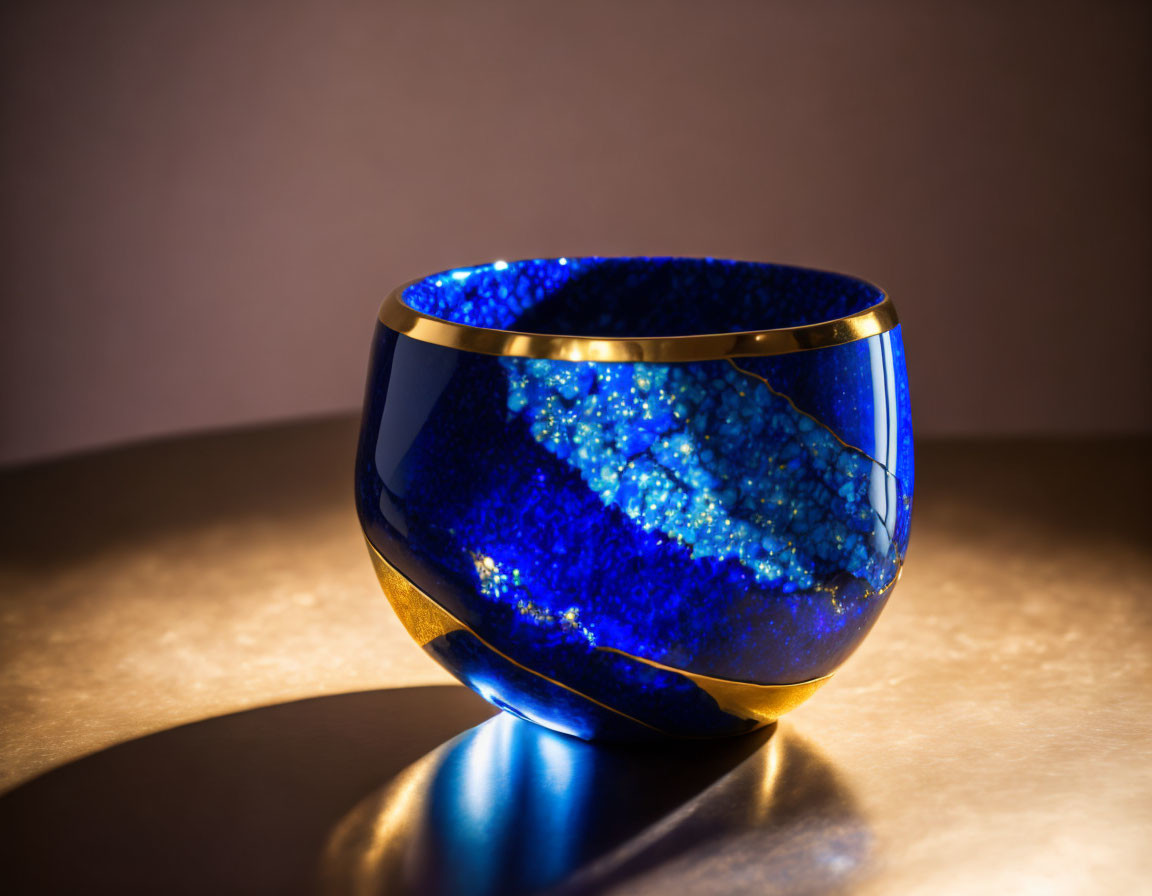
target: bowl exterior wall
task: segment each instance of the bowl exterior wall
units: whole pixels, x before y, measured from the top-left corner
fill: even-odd
[[[770,721],[808,696],[847,658],[871,628],[895,583],[907,548],[913,481],[911,421],[900,328],[841,346],[774,356],[665,364],[561,361],[483,355],[420,342],[379,325],[374,339],[356,467],[358,513],[386,593],[414,637],[452,673],[498,707],[579,737],[627,740],[666,736],[703,737],[740,733]]]

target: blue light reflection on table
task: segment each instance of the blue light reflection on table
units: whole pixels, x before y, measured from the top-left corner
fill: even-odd
[[[619,887],[629,893],[663,893],[674,879],[679,893],[713,892],[721,880],[742,883],[744,893],[824,892],[848,883],[867,865],[873,838],[850,793],[826,759],[786,727],[719,744],[658,751],[586,744],[503,714],[454,739],[410,767],[381,792],[363,801],[339,826],[326,852],[325,874],[335,892],[421,893],[430,896],[493,896],[497,894],[598,892]]]

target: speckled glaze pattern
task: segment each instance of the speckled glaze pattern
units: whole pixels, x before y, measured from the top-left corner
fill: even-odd
[[[436,274],[409,285],[404,291],[404,302],[417,311],[452,322],[475,327],[596,337],[679,336],[791,327],[848,316],[880,302],[883,293],[867,282],[843,275],[788,266],[715,259],[654,258],[561,258],[498,262]]]
[[[425,646],[447,668],[496,705],[561,731],[586,738],[639,739],[659,733],[690,737],[734,734],[755,725],[728,713],[677,669],[721,679],[775,685],[809,681],[832,673],[867,635],[896,580],[908,542],[913,477],[909,407],[900,329],[835,347],[777,356],[665,364],[564,361],[481,355],[421,342],[379,326],[374,341],[356,470],[357,506],[368,541],[409,581],[466,626]],[[419,310],[461,323],[536,332],[672,335],[800,324],[853,312],[876,302],[876,293],[856,280],[769,265],[668,259],[576,259],[491,265],[438,275],[409,287],[404,298]]]

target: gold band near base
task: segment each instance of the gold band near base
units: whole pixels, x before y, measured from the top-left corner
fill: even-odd
[[[438,637],[457,631],[467,631],[485,647],[521,669],[613,713],[645,727],[670,736],[674,736],[523,665],[491,645],[412,583],[383,557],[371,542],[365,539],[381,586],[394,611],[410,635],[422,648]],[[831,675],[801,683],[781,685],[767,685],[727,680],[685,671],[612,648],[597,648],[686,678],[714,699],[721,710],[737,718],[755,722],[757,727],[773,722],[802,703],[830,679]]]
[[[516,661],[486,641],[468,626],[447,611],[411,582],[382,556],[371,542],[366,540],[378,579],[394,611],[407,631],[422,648],[438,637],[457,631],[467,632],[486,648],[517,667],[606,710],[659,733],[666,734],[658,728],[624,713]]]
[[[714,699],[721,710],[739,718],[754,720],[761,725],[776,721],[779,717],[793,710],[804,702],[830,679],[832,674],[802,683],[783,685],[763,685],[717,678],[685,671],[612,648],[596,648],[603,651],[614,653],[661,670],[685,677]]]
[[[427,315],[406,304],[403,299],[404,290],[420,280],[413,280],[397,288],[386,297],[379,312],[379,320],[386,327],[414,339],[442,346],[481,354],[572,361],[665,363],[710,360],[783,354],[835,346],[879,335],[898,326],[898,319],[894,305],[885,293],[879,303],[861,311],[838,319],[785,328],[683,336],[608,338],[530,333],[470,326]]]

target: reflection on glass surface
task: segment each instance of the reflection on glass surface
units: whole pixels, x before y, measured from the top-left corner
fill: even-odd
[[[361,802],[336,828],[325,852],[323,875],[326,892],[336,894],[412,893],[475,896],[524,893],[667,892],[674,881],[677,894],[809,892],[841,887],[856,875],[868,860],[871,834],[830,764],[787,728],[765,730],[732,741],[656,751],[591,745],[502,714],[443,745],[401,773],[389,786]]]

